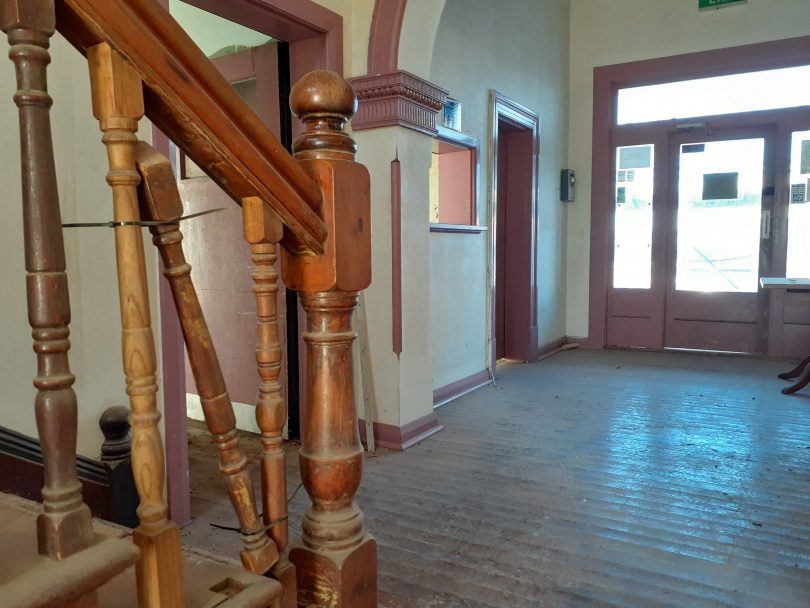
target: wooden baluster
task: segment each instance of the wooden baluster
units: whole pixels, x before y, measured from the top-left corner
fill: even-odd
[[[253,278],[257,309],[257,334],[256,359],[260,381],[256,412],[257,422],[261,431],[263,450],[261,469],[263,516],[270,536],[278,548],[281,557],[272,572],[274,577],[281,581],[284,589],[283,608],[296,608],[295,568],[289,561],[285,550],[288,544],[287,495],[283,431],[287,418],[287,406],[282,394],[280,375],[282,368],[282,349],[279,337],[277,304],[278,288],[278,273],[275,267],[277,256],[277,244],[283,236],[283,224],[262,199],[255,197],[242,198],[244,233],[246,241],[251,244],[252,260],[254,264]]]
[[[212,339],[191,278],[191,266],[186,262],[182,245],[183,236],[178,223],[151,227],[150,231],[164,263],[164,274],[169,282],[183,332],[190,364],[200,396],[206,424],[219,453],[220,469],[231,501],[239,521],[244,549],[241,553],[242,564],[251,572],[266,574],[278,560],[278,551],[275,544],[268,538],[258,513],[252,480],[246,469],[247,460],[240,450],[235,417]],[[140,208],[143,219],[170,221],[179,219],[184,211],[170,161],[146,143],[140,142],[137,155],[137,166],[142,179],[139,191]]]
[[[76,470],[77,404],[73,387],[74,379],[68,363],[70,308],[49,114],[52,100],[47,91],[47,74],[49,38],[54,32],[55,20],[53,0],[4,0],[0,6],[0,24],[11,46],[9,54],[15,65],[18,89],[14,97],[19,110],[22,168],[24,233],[28,312],[39,370],[33,384],[38,390],[35,401],[35,410],[44,463],[43,512],[37,519],[39,553],[57,559],[63,559],[92,544],[91,513],[82,500],[82,491]],[[89,605],[95,605],[94,593],[85,598]]]
[[[370,284],[371,275],[370,214],[369,177],[366,168],[356,162],[356,145],[343,129],[358,103],[349,84],[334,72],[318,71],[306,75],[291,90],[291,108],[304,122],[308,130],[293,142],[295,157],[319,185],[323,195],[321,214],[329,231],[323,256],[283,254],[282,267],[286,286],[298,290],[307,316],[305,340],[307,361],[306,370],[308,403],[304,414],[300,459],[302,481],[313,503],[302,521],[303,537],[290,551],[290,559],[297,568],[298,605],[340,608],[376,608],[376,542],[363,528],[363,515],[353,501],[362,476],[363,454],[359,439],[353,386],[352,345],[356,337],[350,322],[357,302],[357,292]]]
[[[137,566],[139,605],[143,608],[176,608],[184,605],[183,565],[178,528],[169,519],[164,493],[165,466],[162,441],[158,426],[160,415],[156,407],[157,379],[155,348],[150,316],[146,270],[141,229],[136,225],[119,225],[114,228],[122,330],[123,364],[131,410],[133,474],[140,499],[138,510],[140,524],[132,536],[141,550],[141,559]],[[93,111],[104,134],[102,140],[107,148],[109,164],[107,179],[113,191],[114,221],[123,222],[139,221],[137,187],[140,181],[135,162],[137,124],[143,113],[142,83],[134,68],[105,42],[88,49],[87,55],[90,71]]]

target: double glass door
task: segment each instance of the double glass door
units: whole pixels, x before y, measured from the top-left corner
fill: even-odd
[[[673,169],[669,183],[671,218],[669,230],[668,280],[666,289],[664,347],[745,352],[765,352],[767,293],[760,294],[759,277],[770,275],[774,181],[772,163],[773,129],[747,129],[673,135],[670,139],[670,153]]]
[[[776,131],[773,127],[722,129],[695,128],[654,135],[647,143],[615,147],[613,281],[608,294],[608,345],[752,352],[765,352],[767,345],[767,295],[759,289],[759,277],[771,275],[773,256],[774,166],[773,159]]]

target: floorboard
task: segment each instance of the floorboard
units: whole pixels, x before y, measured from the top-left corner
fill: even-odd
[[[437,409],[444,431],[401,454],[382,450],[366,457],[364,481],[357,499],[379,544],[380,604],[382,608],[501,607],[805,607],[810,605],[810,392],[782,396],[776,374],[791,366],[781,362],[750,357],[616,351],[569,351],[533,364],[500,364],[496,383]],[[215,456],[201,427],[191,426],[192,524],[183,531],[187,543],[218,554],[238,557],[239,534],[210,525],[236,525],[218,478]],[[302,489],[289,504],[294,535],[308,498]],[[300,484],[294,444],[287,447],[290,493]],[[258,440],[246,434],[242,441],[255,464],[259,451]]]

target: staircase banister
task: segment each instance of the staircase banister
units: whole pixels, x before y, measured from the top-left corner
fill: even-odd
[[[221,187],[238,203],[245,197],[258,197],[267,202],[285,224],[285,234],[282,245],[292,253],[308,250],[318,254],[323,253],[327,227],[319,215],[322,199],[319,187],[237,94],[180,26],[156,0],[56,0],[57,30],[82,53],[95,44],[106,42],[130,62],[143,80],[146,115]]]

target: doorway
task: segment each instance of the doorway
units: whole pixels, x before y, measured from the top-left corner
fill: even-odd
[[[263,45],[271,39],[284,40],[287,45],[276,45],[280,64],[289,66],[287,90],[282,76],[277,107],[287,107],[289,84],[313,69],[329,69],[342,74],[343,22],[339,15],[309,0],[297,0],[294,7],[279,8],[266,0],[232,0],[227,3],[217,3],[206,0],[159,0],[177,18],[175,9],[198,10],[210,17],[217,16],[222,19],[210,40],[212,47],[203,51],[209,56],[230,46],[231,55]],[[171,518],[181,526],[190,520],[189,469],[186,429],[186,386],[184,370],[182,338],[169,289],[162,282],[160,289],[165,416],[167,484]],[[294,424],[296,390],[300,384],[289,374],[287,390],[290,409],[290,424]],[[171,157],[168,140],[159,131],[153,130],[153,141],[158,149]],[[248,348],[250,360],[248,370],[256,375],[256,366],[252,351],[255,344],[255,324]],[[287,291],[288,321],[297,332],[297,323],[292,313],[296,309],[289,302],[296,295]],[[235,40],[231,35],[235,28],[254,32],[249,40]],[[298,361],[297,343],[288,348],[287,361]],[[296,132],[297,125],[282,124],[282,144],[284,132]],[[223,206],[232,213],[239,211],[229,198]],[[247,268],[251,265],[248,248],[243,256],[238,254]],[[249,95],[253,85],[242,82],[244,94]],[[241,243],[241,218],[238,238],[233,237],[232,243]],[[214,220],[224,212],[201,218]],[[260,75],[256,73],[256,89],[260,88]],[[297,365],[289,365],[288,370],[297,370]],[[281,57],[285,50],[289,52],[287,58]],[[240,78],[233,81],[239,88]]]
[[[760,289],[761,277],[805,276],[810,270],[801,260],[810,213],[805,212],[810,164],[801,167],[802,145],[809,151],[810,97],[785,86],[810,72],[810,56],[804,38],[764,44],[738,48],[596,68],[593,154],[589,346],[661,349],[674,348],[790,356],[800,353],[799,343],[810,339],[810,316],[802,311],[810,296]]]
[[[492,186],[491,215],[493,260],[492,265],[492,369],[499,358],[529,361],[536,359],[538,348],[536,279],[537,227],[537,183],[539,120],[537,114],[492,90],[491,98],[492,138],[490,152],[490,178]]]
[[[608,345],[763,353],[767,348],[767,298],[759,289],[759,278],[772,273],[772,226],[774,190],[774,128],[766,126],[753,128],[708,128],[695,126],[670,132],[658,151],[655,143],[615,147],[615,189],[613,273],[608,312]]]
[[[218,210],[214,213],[198,218],[184,226],[184,240],[188,260],[192,267],[195,287],[213,339],[236,417],[238,429],[260,434],[255,415],[255,403],[259,382],[255,361],[256,319],[250,248],[243,238],[241,209],[194,163],[179,151],[177,155],[178,185],[185,213],[196,213]],[[270,40],[254,46],[231,43],[217,51],[209,58],[246,104],[258,115],[273,134],[281,140],[280,76],[289,70],[282,62],[286,57],[284,43]],[[289,364],[286,345],[286,292],[280,279],[277,303],[280,342],[284,350],[280,378],[283,392],[288,385],[286,369],[297,369],[296,360]],[[203,421],[203,411],[188,361],[185,367],[188,417]],[[290,335],[292,340],[297,340],[297,330]],[[223,21],[220,17],[210,16],[215,22]]]
[[[668,215],[668,259],[664,335],[664,347],[756,353],[764,353],[767,347],[766,294],[759,289],[759,277],[771,275],[771,222],[773,207],[773,128],[742,130],[718,130],[674,135],[670,137],[669,157],[674,166],[669,179],[671,211]]]

